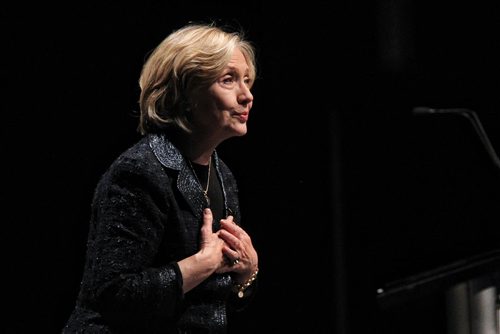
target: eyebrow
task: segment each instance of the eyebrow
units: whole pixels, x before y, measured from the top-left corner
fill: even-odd
[[[239,71],[238,68],[230,65],[229,64],[226,68],[232,71],[236,71],[237,72]],[[249,67],[247,66],[245,69],[244,74],[248,75],[250,71]]]

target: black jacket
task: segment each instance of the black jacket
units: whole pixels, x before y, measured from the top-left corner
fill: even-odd
[[[76,305],[62,333],[225,333],[227,325],[226,304],[239,303],[238,308],[242,308],[247,301],[237,299],[231,289],[232,281],[230,274],[214,274],[196,288],[183,295],[182,290],[182,278],[176,262],[197,252],[204,200],[198,184],[186,161],[174,145],[163,135],[148,135],[117,158],[99,181],[94,195],[88,239],[86,262]],[[235,217],[235,222],[240,223],[240,214],[236,182],[230,170],[214,153],[215,166],[222,185],[226,213],[231,212]]]

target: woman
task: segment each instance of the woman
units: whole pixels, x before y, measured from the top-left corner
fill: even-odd
[[[225,333],[227,329],[226,307],[243,308],[255,290],[258,267],[258,256],[250,237],[240,225],[240,215],[236,182],[228,167],[217,156],[216,147],[227,138],[246,134],[248,116],[253,103],[252,87],[256,74],[254,48],[241,34],[226,32],[213,25],[192,24],[173,32],[154,50],[144,65],[140,79],[140,114],[139,130],[143,136],[140,141],[117,158],[98,183],[93,201],[85,268],[75,308],[63,330],[67,333],[81,332],[118,333]]]

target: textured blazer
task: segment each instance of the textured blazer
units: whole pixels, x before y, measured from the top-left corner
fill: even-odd
[[[66,333],[225,333],[227,325],[227,306],[242,309],[250,298],[237,299],[232,289],[232,279],[230,274],[214,274],[201,284],[186,294],[182,293],[182,277],[176,262],[197,252],[199,247],[199,236],[202,220],[202,210],[205,202],[200,187],[187,162],[178,150],[164,135],[150,134],[140,139],[137,143],[120,155],[103,175],[97,185],[92,204],[85,266],[76,305],[63,330]],[[236,222],[240,223],[240,214],[237,185],[231,172],[214,152],[214,164],[222,187],[226,214],[233,214]],[[214,221],[214,231],[220,227]]]

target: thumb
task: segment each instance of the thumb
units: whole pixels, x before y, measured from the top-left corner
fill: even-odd
[[[208,208],[205,208],[203,211],[203,224],[201,228],[201,232],[202,236],[207,236],[213,233],[212,227],[213,219],[212,211]]]

